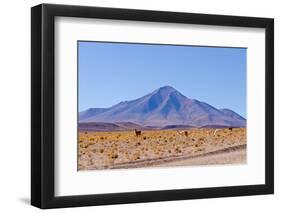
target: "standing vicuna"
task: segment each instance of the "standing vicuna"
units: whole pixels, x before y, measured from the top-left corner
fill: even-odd
[[[216,133],[222,130],[220,129],[215,129],[214,134],[215,137],[216,135]]]
[[[137,137],[141,135],[141,130],[137,131],[139,130],[135,129],[135,133]]]
[[[179,135],[183,135],[184,134],[187,138],[188,134],[188,131],[177,131],[178,136]]]

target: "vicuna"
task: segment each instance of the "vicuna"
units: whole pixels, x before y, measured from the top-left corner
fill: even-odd
[[[141,130],[138,131],[136,128],[135,131],[136,136],[140,136],[141,134]]]

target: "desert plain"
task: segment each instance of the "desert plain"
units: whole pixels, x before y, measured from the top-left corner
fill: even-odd
[[[193,128],[181,130],[147,130],[141,131],[141,134],[137,136],[134,130],[130,131],[98,132],[92,131],[79,131],[78,152],[78,170],[125,169],[131,168],[150,167],[192,166],[207,165],[245,164],[247,162],[246,141],[246,128],[224,128],[220,129],[208,128]]]

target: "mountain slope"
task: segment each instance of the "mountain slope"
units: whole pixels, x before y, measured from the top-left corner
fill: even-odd
[[[169,86],[164,86],[143,97],[130,101],[125,101],[108,108],[91,108],[85,111],[79,113],[79,122],[109,122],[113,123],[120,122],[130,122],[146,126],[157,126],[162,127],[170,125],[183,125],[196,126],[198,127],[206,125],[213,125],[234,126],[241,127],[246,125],[246,120],[232,110],[226,109],[219,110],[206,103],[193,99],[189,99],[173,88]]]

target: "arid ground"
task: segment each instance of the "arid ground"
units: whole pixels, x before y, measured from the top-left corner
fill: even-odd
[[[202,128],[195,128],[184,130],[154,130],[142,131],[140,136],[136,136],[135,131],[105,132],[87,132],[79,131],[78,154],[78,170],[112,169],[125,168],[150,167],[176,166],[209,165],[236,164],[246,164],[246,128],[236,128],[230,129],[226,128],[217,130],[210,128],[200,129]]]

